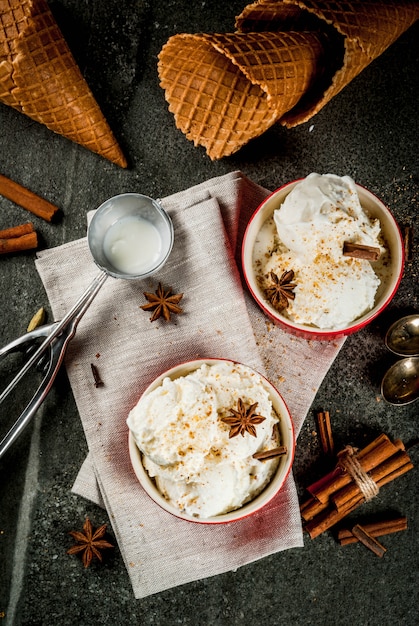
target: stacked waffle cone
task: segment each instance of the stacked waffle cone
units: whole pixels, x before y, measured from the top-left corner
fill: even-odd
[[[0,0],[0,101],[14,108],[53,131],[81,145],[123,167],[127,166],[125,158],[106,120],[79,69],[45,0]]]
[[[158,67],[160,82],[177,127],[196,145],[203,146],[210,158],[214,160],[233,154],[252,139],[259,136],[276,122],[292,127],[307,121],[313,116],[419,18],[419,1],[397,0],[380,1],[356,0],[345,2],[322,0],[260,0],[247,6],[236,20],[236,32],[229,34],[178,34],[170,38],[160,52]]]

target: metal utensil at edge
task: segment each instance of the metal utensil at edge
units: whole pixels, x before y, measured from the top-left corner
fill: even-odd
[[[0,349],[0,359],[15,351],[28,347],[43,338],[42,342],[18,373],[0,395],[0,404],[8,397],[25,375],[45,354],[49,353],[49,362],[45,376],[31,400],[0,443],[0,459],[23,431],[47,396],[63,361],[67,346],[76,333],[77,326],[95,298],[108,276],[125,279],[142,279],[155,273],[163,266],[170,254],[173,245],[174,235],[173,225],[171,219],[157,201],[141,194],[128,193],[115,196],[102,204],[95,213],[88,228],[88,245],[94,261],[101,270],[70,310],[61,321],[39,327],[33,331],[29,332]],[[103,250],[103,241],[108,228],[128,215],[142,217],[153,222],[162,237],[162,248],[159,256],[154,265],[142,274],[129,274],[118,271],[109,262]]]

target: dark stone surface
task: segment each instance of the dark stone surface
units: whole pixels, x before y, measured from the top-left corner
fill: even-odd
[[[157,80],[156,57],[163,44],[174,32],[230,32],[245,2],[170,0],[166,2],[103,0],[53,0],[50,4],[81,68],[131,163],[126,171],[65,140],[4,105],[0,105],[0,171],[62,207],[62,217],[55,225],[34,219],[44,247],[56,246],[85,235],[86,212],[111,196],[124,191],[138,191],[158,198],[238,168],[259,184],[271,188],[314,171],[349,175],[378,195],[391,208],[399,223],[417,223],[418,199],[418,85],[417,24],[407,32],[308,123],[289,131],[277,126],[228,159],[212,163],[201,148],[195,148],[175,127]],[[313,541],[305,538],[305,547],[277,554],[233,572],[190,584],[138,601],[134,599],[126,571],[118,550],[101,568],[95,564],[85,572],[79,561],[65,554],[72,542],[67,533],[89,515],[96,525],[109,521],[104,510],[69,492],[88,448],[66,376],[62,371],[42,411],[0,463],[0,622],[22,626],[83,624],[216,625],[264,624],[366,626],[412,625],[417,623],[418,592],[418,502],[416,469],[381,491],[379,497],[356,514],[356,520],[391,512],[408,516],[409,531],[382,539],[388,551],[381,560],[361,546],[339,547],[332,531]],[[380,432],[409,443],[417,438],[418,404],[393,409],[380,398],[380,380],[385,370],[395,359],[384,348],[383,337],[390,323],[399,316],[419,310],[417,234],[415,260],[407,265],[401,286],[389,309],[367,328],[349,338],[320,389],[299,438],[294,470],[299,492],[323,470],[315,429],[314,410],[325,406],[332,412],[336,445],[364,445]],[[48,303],[34,264],[33,252],[0,258],[1,345],[21,334],[38,307]],[[12,203],[0,197],[0,229],[26,220],[28,215]],[[2,415],[2,428],[19,413],[17,400]],[[39,437],[39,454],[30,455],[31,444]],[[413,462],[419,464],[418,447],[410,449]]]

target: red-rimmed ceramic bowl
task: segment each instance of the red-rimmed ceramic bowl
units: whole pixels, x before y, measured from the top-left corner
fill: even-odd
[[[295,445],[295,439],[293,423],[288,409],[282,397],[273,385],[265,378],[259,374],[262,383],[268,391],[273,407],[280,419],[279,425],[280,445],[287,446],[287,453],[279,458],[279,463],[276,471],[270,482],[258,496],[238,509],[228,513],[206,518],[197,518],[183,513],[164,498],[143,466],[141,453],[136,444],[133,434],[129,431],[129,451],[131,463],[137,478],[148,495],[162,508],[173,515],[184,520],[197,523],[212,524],[228,523],[242,519],[258,511],[274,498],[281,489],[291,469],[294,457]],[[163,373],[154,380],[145,391],[143,395],[147,394],[161,385],[164,378],[169,377],[173,380],[200,368],[204,364],[212,365],[220,362],[235,363],[226,359],[201,359],[180,364]]]
[[[322,340],[333,340],[353,333],[360,330],[376,318],[388,305],[396,293],[403,274],[404,262],[404,249],[402,237],[398,225],[390,211],[378,197],[360,185],[356,185],[361,205],[369,217],[376,218],[380,220],[382,234],[390,252],[390,261],[376,295],[374,307],[368,312],[355,320],[345,328],[336,329],[320,329],[313,326],[296,323],[280,313],[269,303],[258,283],[254,266],[254,253],[255,241],[263,225],[283,203],[285,198],[300,180],[296,180],[285,185],[275,191],[266,198],[256,210],[250,220],[245,232],[242,247],[242,266],[245,279],[252,296],[266,315],[283,328],[293,334],[307,339]]]

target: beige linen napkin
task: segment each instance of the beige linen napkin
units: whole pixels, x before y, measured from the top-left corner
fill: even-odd
[[[172,587],[234,569],[278,551],[303,545],[298,502],[293,476],[289,477],[281,493],[258,514],[236,523],[210,527],[182,521],[163,511],[149,499],[135,478],[128,457],[126,416],[144,389],[158,374],[177,363],[199,357],[225,357],[240,361],[266,374],[282,393],[290,409],[298,433],[321,381],[339,351],[342,341],[331,343],[310,342],[292,337],[270,323],[243,289],[232,250],[240,241],[244,226],[253,211],[268,192],[250,181],[238,171],[206,182],[161,201],[172,217],[175,231],[175,244],[168,263],[158,274],[145,281],[133,282],[108,278],[80,325],[67,353],[66,367],[89,447],[89,454],[74,484],[73,491],[106,506],[136,597],[140,598]],[[61,318],[98,272],[84,238],[41,253],[36,265],[48,295],[55,319]],[[159,281],[176,292],[184,292],[183,313],[168,323],[160,319],[150,324],[148,314],[139,308],[145,301],[143,291],[154,290]],[[97,364],[105,386],[94,388],[89,363]]]

